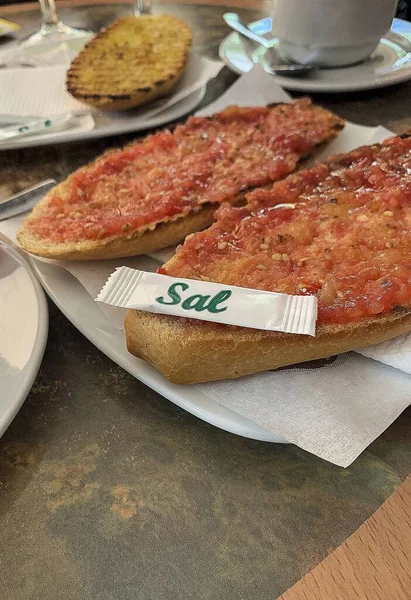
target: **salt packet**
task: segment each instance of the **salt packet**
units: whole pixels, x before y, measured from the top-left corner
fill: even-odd
[[[178,278],[156,273],[142,271],[123,266],[115,270],[110,276],[95,301],[121,308],[141,310],[156,313],[165,314],[257,329],[315,336],[315,330],[317,315],[317,298],[313,296],[296,296],[190,279]]]

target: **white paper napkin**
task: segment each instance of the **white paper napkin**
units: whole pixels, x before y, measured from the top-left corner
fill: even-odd
[[[411,375],[411,332],[403,335],[388,341],[359,351],[362,355],[373,359],[401,370]]]
[[[7,115],[17,117],[31,116],[36,117],[44,117],[59,116],[70,112],[79,113],[90,113],[89,107],[73,98],[65,89],[66,69],[63,65],[55,67],[28,68],[22,69],[5,69],[0,71],[0,115]]]
[[[250,106],[265,106],[268,104],[278,102],[289,102],[291,98],[285,91],[276,84],[271,76],[265,72],[261,65],[257,65],[250,71],[237,79],[232,86],[228,89],[215,101],[196,113],[199,116],[207,116],[224,109],[231,104],[245,107]]]
[[[193,387],[214,401],[236,412],[267,429],[282,435],[289,441],[318,456],[343,467],[348,466],[375,438],[379,436],[411,402],[411,368],[411,333],[363,351],[364,357],[356,353],[348,353],[324,364],[320,362],[273,372],[263,373],[237,380],[205,384]],[[201,112],[205,114],[232,104],[263,105],[278,101],[288,101],[288,97],[261,68],[257,67],[251,72],[241,77],[216,103]],[[94,298],[114,267],[124,265],[149,271],[154,270],[160,262],[167,259],[171,251],[167,249],[149,256],[98,262],[59,263],[76,277]],[[323,151],[322,159],[329,153],[348,151],[355,147],[385,138],[390,134],[386,129],[364,127],[347,122],[345,130]],[[124,310],[96,304],[96,310],[102,310],[116,328],[122,327]],[[22,217],[0,222],[0,232],[13,240]],[[174,393],[177,386],[170,386]]]
[[[89,38],[85,37],[80,39],[62,42],[58,43],[54,42],[47,42],[36,44],[32,46],[16,46],[0,51],[0,64],[5,68],[12,68],[17,65],[22,64],[28,64],[34,67],[49,67],[61,65],[69,65],[74,56],[79,52]]]

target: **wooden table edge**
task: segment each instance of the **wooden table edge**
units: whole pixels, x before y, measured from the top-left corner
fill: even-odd
[[[409,600],[411,596],[411,474],[359,529],[326,558],[276,600]]]

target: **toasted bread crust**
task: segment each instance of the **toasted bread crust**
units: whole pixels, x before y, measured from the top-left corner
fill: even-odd
[[[125,322],[127,346],[130,353],[151,363],[171,382],[179,384],[191,384],[235,378],[330,356],[380,343],[411,330],[411,307],[383,315],[369,318],[358,322],[341,325],[324,324],[317,327],[316,337],[263,331],[168,316],[132,310],[128,311]]]
[[[122,111],[136,107],[167,95],[171,92],[183,74],[192,40],[191,28],[183,21],[171,15],[144,15],[139,17],[132,16],[120,18],[96,35],[74,59],[67,74],[66,86],[70,94],[77,99],[100,110]]]
[[[162,98],[170,94],[178,83],[184,72],[184,65],[180,70],[173,75],[169,77],[165,83],[157,84],[151,89],[137,90],[127,95],[122,96],[113,94],[109,96],[108,95],[90,94],[82,92],[80,88],[74,86],[72,77],[67,82],[67,88],[70,94],[78,100],[98,110],[115,112],[118,111],[126,111]]]
[[[154,223],[151,228],[136,231],[128,236],[114,236],[100,240],[86,240],[75,243],[48,244],[31,233],[28,228],[23,226],[17,235],[21,247],[32,254],[45,258],[61,260],[96,260],[126,257],[154,252],[178,243],[191,233],[201,230],[212,224],[214,212],[218,207],[213,204],[204,204],[196,211],[184,217],[178,216],[172,220],[162,223]],[[43,206],[42,200],[33,210],[30,216],[36,217],[41,215]],[[232,200],[233,205],[244,204],[246,191]],[[58,192],[64,194],[64,186]],[[64,181],[58,188],[65,185]]]
[[[73,173],[44,197],[25,220],[17,238],[22,247],[28,252],[45,258],[67,260],[94,260],[132,256],[146,253],[161,249],[179,242],[189,234],[204,228],[212,223],[212,216],[218,205],[204,205],[187,216],[176,216],[174,220],[158,223],[152,223],[149,227],[134,232],[128,235],[122,233],[108,238],[65,243],[54,243],[36,236],[27,226],[30,221],[46,213],[47,204],[49,197],[57,193],[63,199],[67,196]],[[344,121],[330,112],[330,129],[328,137],[317,148],[318,152],[327,143],[334,139],[344,126]],[[236,205],[243,203],[245,195],[252,190],[246,190],[230,202]],[[108,156],[118,150],[110,150],[89,164],[90,169],[104,156]],[[315,152],[308,157],[302,157],[299,166],[303,168],[306,158],[312,157]],[[278,106],[283,103],[275,103],[272,107]]]
[[[47,245],[35,237],[25,227],[20,231],[17,238],[21,246],[32,254],[47,258],[63,260],[96,260],[125,257],[148,253],[162,249],[177,243],[186,237],[189,233],[203,229],[211,224],[216,207],[210,204],[202,206],[200,210],[184,218],[180,217],[172,221],[158,224],[154,228],[134,233],[129,238],[116,236],[102,240],[88,240],[76,243]]]

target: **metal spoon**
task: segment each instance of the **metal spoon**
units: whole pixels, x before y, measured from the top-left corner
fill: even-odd
[[[237,13],[225,13],[223,16],[224,20],[229,27],[247,38],[252,40],[267,49],[273,49],[277,43],[277,39],[275,38],[268,40],[264,37],[254,32],[246,25],[242,21]],[[281,62],[274,63],[271,63],[269,67],[264,67],[270,72],[283,75],[304,75],[309,73],[318,68],[316,64],[304,64]],[[276,60],[280,62],[280,59],[276,53]]]

